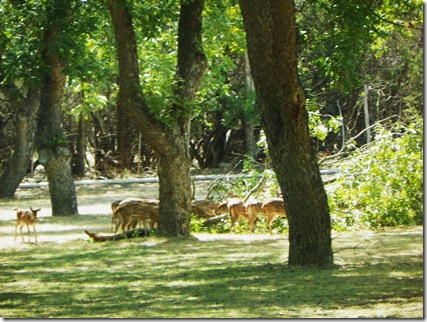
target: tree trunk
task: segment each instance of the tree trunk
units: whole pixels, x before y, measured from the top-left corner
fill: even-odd
[[[69,148],[68,140],[61,127],[62,121],[62,111],[61,106],[65,85],[66,78],[63,71],[65,66],[64,58],[60,54],[61,49],[60,47],[63,28],[68,19],[70,11],[69,4],[67,1],[52,2],[47,15],[48,22],[44,34],[44,39],[46,46],[42,53],[43,60],[47,67],[44,79],[44,88],[42,93],[39,118],[37,139],[39,156],[40,163],[44,166],[49,184],[49,189],[53,216],[61,216],[78,214],[76,194],[71,169],[71,152]]]
[[[256,104],[254,100],[251,104],[252,106],[251,111],[245,111],[244,116],[243,122],[245,135],[245,154],[254,160],[256,160],[258,153],[258,148],[256,144],[254,129],[254,123],[252,120],[254,116],[253,116],[251,112],[256,109]],[[246,95],[246,99],[249,100],[253,97],[253,94],[255,90],[250,68],[249,59],[246,51],[244,59],[245,87]]]
[[[30,89],[26,97],[15,100],[11,100],[13,107],[16,112],[14,121],[15,127],[15,142],[12,156],[0,177],[0,198],[11,198],[14,196],[15,192],[31,165],[32,158],[34,151],[34,138],[36,130],[36,115],[37,115],[40,103],[40,91],[35,89]]]
[[[75,151],[72,157],[72,172],[75,176],[79,177],[83,177],[85,173],[86,155],[86,122],[84,117],[82,113],[81,113],[78,120],[78,127],[77,136],[75,142]]]
[[[245,138],[245,154],[251,158],[251,159],[256,160],[257,155],[258,153],[258,149],[256,143],[254,129],[254,124],[252,121],[248,119],[244,119],[243,122]]]
[[[132,166],[131,141],[129,120],[126,114],[122,110],[120,106],[117,106],[116,128],[117,136],[117,148],[119,156],[120,162],[121,162],[120,166],[122,170],[126,169],[131,170]]]
[[[323,186],[316,158],[311,145],[308,128],[308,114],[305,108],[305,95],[298,78],[297,70],[295,12],[293,0],[270,0],[262,1],[240,0],[246,34],[249,58],[259,104],[262,126],[265,132],[273,165],[284,199],[289,222],[289,265],[318,266],[327,266],[333,264],[330,219],[326,193]]]
[[[158,157],[159,196],[160,204],[160,212],[158,226],[158,236],[185,237],[190,236],[190,222],[191,188],[190,163],[185,150],[174,153],[162,155]],[[184,147],[184,142],[182,142],[180,147]]]
[[[159,169],[159,188],[160,210],[158,235],[163,236],[189,236],[191,189],[191,180],[189,172],[190,163],[188,150],[189,130],[189,122],[191,115],[191,103],[206,66],[206,62],[201,44],[201,15],[203,7],[203,0],[183,1],[181,7],[178,36],[178,59],[175,85],[173,90],[177,99],[169,111],[170,121],[166,124],[156,119],[151,113],[143,97],[139,80],[138,61],[136,39],[131,16],[128,10],[126,0],[109,0],[108,5],[115,31],[117,50],[119,62],[119,92],[117,104],[125,111],[136,127],[141,133],[144,141],[153,147],[158,157]]]

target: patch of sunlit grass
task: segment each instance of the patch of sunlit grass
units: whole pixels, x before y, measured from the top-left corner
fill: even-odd
[[[337,267],[328,269],[290,267],[286,265],[288,241],[285,235],[217,235],[201,234],[191,238],[141,238],[101,243],[88,243],[83,231],[87,226],[105,232],[109,231],[109,217],[81,216],[73,219],[51,218],[40,225],[40,242],[36,244],[16,242],[10,247],[4,247],[0,259],[1,273],[0,308],[1,316],[5,318],[190,318],[368,318],[401,317],[410,318],[423,317],[423,227],[360,231],[334,235],[333,243]],[[54,240],[73,235],[74,239],[59,243]]]

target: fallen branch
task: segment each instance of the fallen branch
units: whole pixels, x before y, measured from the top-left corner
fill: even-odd
[[[92,233],[85,230],[85,233],[96,242],[113,241],[115,241],[125,239],[141,237],[148,237],[150,233],[150,229],[140,228],[138,229],[131,230],[120,234],[114,235],[100,235],[96,233]]]
[[[224,214],[217,216],[213,217],[204,221],[203,224],[205,226],[207,226],[219,223],[223,219],[228,219],[230,215],[227,213],[228,214]]]

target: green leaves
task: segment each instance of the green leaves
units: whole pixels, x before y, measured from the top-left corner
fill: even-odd
[[[423,130],[422,119],[418,118],[409,124],[396,124],[391,130],[378,126],[376,130],[375,140],[371,146],[359,149],[352,153],[351,159],[346,160],[343,164],[338,182],[339,186],[330,196],[330,203],[332,210],[334,225],[343,226],[343,218],[347,218],[345,225],[366,225],[371,227],[394,226],[414,224],[422,224],[423,220]],[[400,134],[402,126],[404,132]]]

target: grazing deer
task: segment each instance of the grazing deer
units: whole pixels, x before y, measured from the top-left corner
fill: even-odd
[[[122,204],[124,204],[130,201],[143,202],[149,203],[150,204],[154,204],[158,205],[159,201],[156,199],[152,199],[132,198],[128,198],[123,200],[118,200],[112,203],[111,206],[113,214],[112,216],[111,225],[111,231],[114,231],[114,227],[117,227],[117,223],[119,219],[119,217],[117,213],[116,212],[117,208]],[[128,224],[125,228],[129,230],[130,229],[134,229],[139,222],[139,225],[142,221],[144,227],[148,226],[147,225],[146,220],[137,220],[136,222],[134,221],[129,221]],[[154,228],[152,223],[150,228]]]
[[[195,200],[191,202],[191,213],[199,218],[210,218],[215,216],[219,214],[218,209],[219,204],[220,203],[209,200]]]
[[[150,220],[150,229],[154,228],[158,221],[159,213],[159,201],[155,199],[128,198],[120,202],[113,215],[117,217],[117,220],[115,230],[116,235],[120,226],[125,233],[125,229],[134,229],[141,220],[144,224],[144,228],[147,228],[147,221]]]
[[[266,215],[263,208],[262,207],[262,202],[261,202],[254,200],[246,203],[246,212],[248,216],[248,229],[251,234],[254,231],[256,224],[257,215],[266,216]]]
[[[122,200],[116,200],[118,201],[114,201],[111,205],[113,216],[112,214],[111,227],[111,231],[114,231],[114,228],[117,222],[118,218],[116,214],[116,209],[117,209],[119,205]]]
[[[267,223],[269,228],[269,232],[271,236],[272,235],[272,231],[271,227],[272,223],[276,217],[277,216],[287,217],[284,206],[284,202],[282,198],[274,198],[263,202],[262,207],[266,216],[267,216]]]
[[[30,242],[30,232],[29,225],[33,226],[33,229],[35,237],[35,243],[37,243],[37,235],[35,226],[35,222],[37,218],[37,213],[42,209],[40,208],[36,210],[35,210],[30,207],[31,211],[19,210],[18,208],[14,208],[13,211],[15,211],[17,216],[17,221],[15,229],[15,236],[14,240],[16,241],[17,235],[17,230],[19,226],[21,234],[22,240],[24,242],[24,238],[22,230],[24,225],[28,226],[27,227],[28,235],[28,242]]]
[[[234,231],[235,224],[237,220],[241,217],[249,218],[248,217],[245,207],[242,200],[238,198],[231,198],[226,201],[221,203],[218,207],[218,212],[220,213],[229,212],[231,220],[231,227]]]

